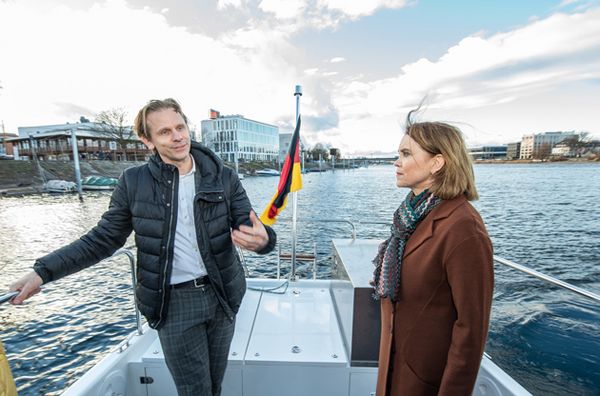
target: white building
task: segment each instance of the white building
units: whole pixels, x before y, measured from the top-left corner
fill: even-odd
[[[549,156],[554,146],[565,139],[574,138],[578,138],[580,135],[572,131],[570,132],[548,132],[526,135],[523,136],[520,149],[520,159],[528,159],[535,158],[541,155],[544,156]]]
[[[221,116],[218,111],[210,110],[210,119],[201,121],[202,142],[226,161],[231,162],[240,161],[268,161],[277,162],[279,147],[279,130],[277,126],[244,118],[240,115],[233,115]]]

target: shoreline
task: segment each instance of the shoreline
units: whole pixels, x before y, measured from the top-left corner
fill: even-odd
[[[47,193],[43,188],[43,183],[38,171],[33,169],[33,165],[29,165],[24,168],[20,166],[10,172],[6,172],[9,166],[1,166],[7,163],[3,161],[0,164],[0,198],[5,197],[16,197]],[[584,159],[579,158],[558,161],[544,160],[474,160],[473,165],[516,164],[536,165],[559,164],[600,164],[600,159]],[[94,168],[87,169],[88,165],[82,166],[82,178],[89,175],[103,175],[113,177],[118,177],[125,168],[141,164],[141,163],[124,162],[118,163],[108,161],[102,165],[95,161],[90,164]],[[65,161],[61,163],[45,163],[47,168],[51,168],[54,178],[62,178],[66,180],[70,180],[74,178],[72,161]],[[251,176],[251,172],[257,168],[265,167],[268,164],[240,164],[240,171],[247,176]],[[314,168],[313,164],[306,163],[306,169]],[[328,166],[325,170],[331,170]],[[340,165],[340,170],[343,169]]]
[[[535,165],[542,164],[576,164],[589,163],[591,164],[596,163],[600,163],[600,159],[583,159],[577,158],[579,159],[552,160],[533,160],[529,159],[525,160],[517,159],[519,160],[496,160],[492,159],[482,160],[473,160],[473,164],[531,164]]]

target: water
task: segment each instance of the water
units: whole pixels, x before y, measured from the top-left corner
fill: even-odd
[[[496,254],[600,294],[600,164],[569,164],[501,165],[476,165],[476,173],[480,199],[474,204],[481,213],[493,241]],[[0,306],[0,336],[7,349],[20,395],[58,395],[135,328],[128,260],[121,256],[51,284],[24,307]],[[487,351],[494,361],[535,395],[600,395],[600,307],[585,298],[576,296],[504,267],[496,266],[495,296]],[[108,204],[109,193],[91,193],[81,204],[75,196],[34,196],[0,199],[0,290],[7,289],[9,282],[29,269],[36,258],[71,241],[93,226]],[[304,175],[304,187],[299,196],[299,218],[335,218],[356,221],[388,221],[408,190],[395,188],[393,169],[390,165],[363,169]],[[319,257],[318,277],[325,278],[329,275],[330,237],[350,237],[349,225],[300,222],[298,252],[312,251],[314,240]],[[276,178],[247,178],[243,183],[258,213],[268,203],[276,186]],[[252,255],[246,258],[251,276],[275,276],[276,254],[263,257]],[[385,238],[387,226],[358,224],[358,238]],[[281,221],[275,226],[284,251],[290,249],[289,222]],[[290,207],[283,213],[289,216]]]

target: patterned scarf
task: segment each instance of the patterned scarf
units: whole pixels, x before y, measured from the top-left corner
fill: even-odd
[[[394,214],[393,224],[391,227],[391,236],[386,240],[380,244],[377,255],[372,262],[375,266],[373,283],[374,291],[373,298],[378,299],[384,297],[390,298],[393,301],[397,301],[400,286],[402,261],[405,246],[408,240],[422,219],[443,200],[431,194],[427,189],[417,196],[411,191]]]

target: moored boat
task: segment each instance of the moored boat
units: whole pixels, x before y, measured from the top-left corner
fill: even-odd
[[[88,176],[82,180],[82,189],[87,190],[111,190],[115,188],[118,182],[119,181],[115,178],[100,176]]]
[[[280,174],[280,172],[274,169],[267,169],[269,168],[266,169],[258,170],[254,173],[258,176],[279,176]]]
[[[78,189],[76,183],[68,181],[62,180],[48,180],[43,186],[44,191],[52,193],[67,193],[74,192]]]

